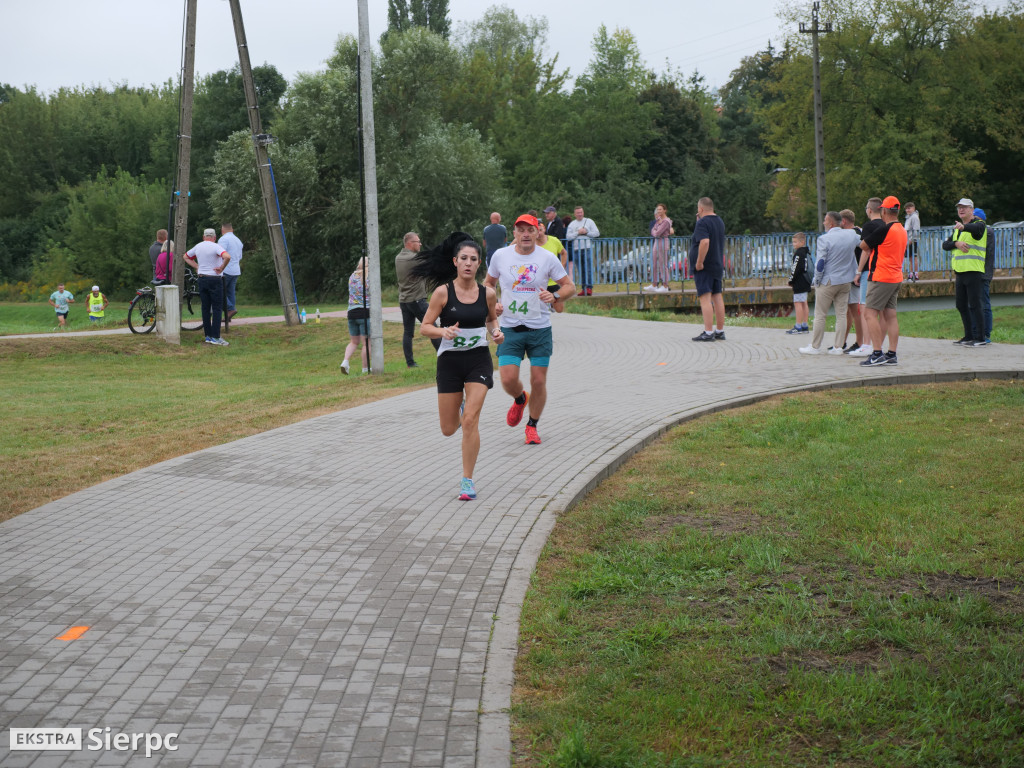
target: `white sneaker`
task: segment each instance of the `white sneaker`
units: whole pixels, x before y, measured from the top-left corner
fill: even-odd
[[[872,348],[870,344],[862,344],[859,348],[849,353],[849,357],[866,357],[870,356],[872,352]]]
[[[827,350],[827,354],[834,355],[840,355],[844,354],[844,350],[841,348],[837,348],[833,346]]]
[[[652,283],[652,285],[650,285],[644,286],[642,290],[647,291],[654,291],[656,290]]]
[[[222,338],[218,337],[219,338],[212,338],[211,343],[218,346],[229,346],[230,342]]]
[[[815,355],[820,354],[820,350],[810,345],[803,347],[799,348],[799,352],[802,354],[811,355]]]
[[[663,285],[656,288],[655,291],[658,292],[662,293],[670,291],[668,287],[664,285]]]
[[[340,363],[340,368],[343,374],[349,374],[350,368],[350,364],[348,360],[343,360],[341,364]]]

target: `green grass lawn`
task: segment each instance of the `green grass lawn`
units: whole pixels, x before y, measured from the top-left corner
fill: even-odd
[[[901,311],[898,315],[901,336],[954,340],[963,337],[963,328],[959,312],[954,309],[947,310]],[[693,323],[699,321],[699,314],[685,314],[659,310],[642,311],[615,308],[604,309],[582,301],[570,301],[566,303],[566,312],[656,321]],[[1024,340],[1024,307],[994,306],[992,342],[1023,344]],[[787,329],[793,327],[793,317],[773,317],[739,316],[726,318],[725,327],[758,327]],[[828,328],[834,330],[835,318],[830,316]],[[811,320],[813,328],[813,305]]]
[[[4,418],[0,420],[0,520],[105,480],[186,453],[434,383],[435,357],[428,340],[417,337],[413,349],[422,368],[407,370],[401,350],[401,324],[384,323],[386,372],[381,376],[342,375],[338,367],[349,339],[345,320],[326,318],[322,323],[289,328],[282,323],[231,327],[229,347],[216,348],[203,344],[201,332],[183,332],[181,346],[171,346],[155,335],[116,335],[46,339],[12,339],[0,341],[0,375],[4,383]],[[219,413],[219,419],[210,421],[210,412]]]
[[[577,507],[561,515],[542,555],[523,611],[513,708],[516,766],[640,768],[698,766],[1021,766],[1024,762],[1024,497],[1023,386],[1014,382],[960,384],[792,395],[685,424],[633,460]]]
[[[47,303],[0,302],[0,336],[55,332],[58,325],[54,309]],[[102,321],[94,323],[89,320],[84,301],[70,305],[67,331],[103,330],[127,326],[129,303],[112,301],[107,308]],[[278,304],[243,305],[238,303],[239,318],[277,316],[283,315],[283,308]],[[310,321],[318,308],[323,313],[347,309],[347,304],[326,304],[305,306]]]

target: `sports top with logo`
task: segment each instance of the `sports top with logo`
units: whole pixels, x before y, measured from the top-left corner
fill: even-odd
[[[488,313],[486,290],[482,285],[478,285],[478,294],[476,300],[468,305],[458,299],[453,282],[449,281],[446,286],[448,298],[439,316],[442,327],[449,327],[459,323],[459,335],[451,339],[442,339],[437,353],[438,357],[447,352],[463,352],[483,347],[486,351],[488,342],[486,324]]]
[[[522,325],[532,329],[551,327],[550,306],[540,300],[540,293],[547,289],[549,283],[558,281],[567,275],[558,258],[542,247],[535,246],[531,254],[525,255],[516,252],[515,246],[508,246],[493,253],[487,275],[497,279],[501,288],[501,300],[505,308],[499,319],[502,328],[512,328]]]

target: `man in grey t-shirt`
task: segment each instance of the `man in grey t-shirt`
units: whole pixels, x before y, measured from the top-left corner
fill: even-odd
[[[491,224],[484,228],[483,233],[486,256],[486,263],[489,265],[492,254],[497,250],[506,246],[507,240],[507,230],[501,223],[501,215],[497,212],[493,212],[490,217]]]

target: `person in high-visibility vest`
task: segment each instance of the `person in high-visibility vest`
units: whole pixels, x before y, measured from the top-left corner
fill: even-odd
[[[984,334],[983,297],[986,251],[988,235],[985,220],[975,217],[973,200],[963,197],[956,205],[959,220],[955,222],[952,236],[942,243],[942,250],[952,252],[951,262],[955,276],[956,308],[960,313],[964,330],[963,338],[953,343],[967,347],[985,346]]]
[[[94,285],[87,297],[87,303],[90,322],[100,322],[104,316],[104,311],[109,303],[106,297],[100,290],[98,285]]]

